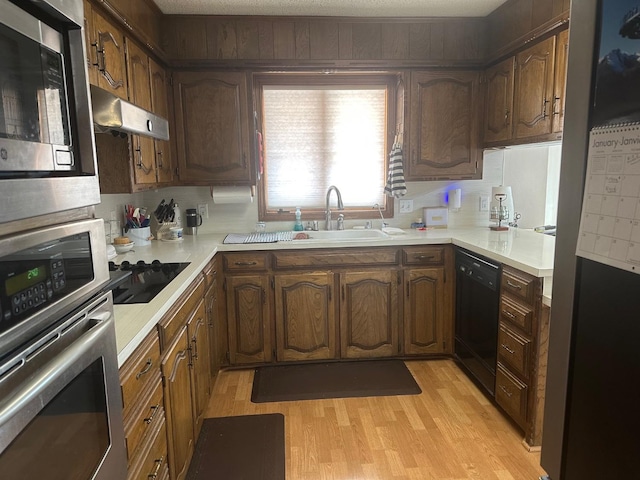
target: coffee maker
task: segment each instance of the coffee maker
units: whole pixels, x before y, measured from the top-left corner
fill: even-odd
[[[202,215],[198,214],[196,209],[192,208],[190,209],[186,209],[186,226],[184,229],[184,233],[188,235],[197,235],[198,227],[202,225]]]

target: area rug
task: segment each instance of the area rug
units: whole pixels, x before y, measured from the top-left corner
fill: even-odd
[[[186,479],[187,480],[211,480],[215,479],[234,480],[285,480],[285,453],[284,416],[280,414],[266,414],[215,418],[205,418]]]
[[[402,360],[376,360],[371,361],[318,363],[310,364],[258,367],[255,372],[251,400],[255,403],[318,399],[421,394],[421,389]]]

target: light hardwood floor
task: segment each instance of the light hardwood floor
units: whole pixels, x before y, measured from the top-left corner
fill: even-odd
[[[544,472],[539,465],[540,455],[526,450],[521,443],[522,435],[472,383],[452,360],[407,361],[408,367],[422,389],[421,395],[318,400],[253,404],[250,400],[254,370],[234,370],[221,372],[218,376],[207,412],[208,417],[277,413],[285,414],[286,480],[392,480],[409,479],[432,480],[537,480]]]

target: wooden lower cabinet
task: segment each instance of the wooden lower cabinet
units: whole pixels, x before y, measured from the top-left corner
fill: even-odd
[[[206,314],[205,304],[203,299],[199,304],[197,308],[188,322],[187,327],[191,345],[192,370],[192,386],[193,390],[192,394],[195,423],[194,428],[195,439],[197,438],[200,432],[204,418],[204,414],[208,403],[211,391],[211,368],[209,338],[209,327]]]
[[[272,358],[272,339],[271,302],[267,300],[270,289],[268,275],[240,275],[238,276],[228,276],[225,281],[227,314],[229,333],[229,347],[230,363],[234,365],[271,362]]]
[[[381,271],[376,270],[359,272],[346,272],[340,273],[340,314],[341,358],[358,358],[387,357],[399,354],[398,331],[399,314],[398,309],[398,286],[401,273],[397,270],[389,270]]]
[[[336,319],[334,301],[334,284],[333,274],[329,272],[276,274],[274,278],[275,286],[276,350],[276,360],[281,361],[332,359],[337,357]]]
[[[172,480],[183,480],[186,476],[191,458],[195,448],[194,415],[192,400],[191,355],[189,338],[186,325],[184,326],[171,346],[166,350],[161,367],[164,380],[164,397],[167,416],[168,449],[171,460],[170,464],[171,476]]]
[[[404,275],[405,279],[404,310],[404,353],[408,355],[441,354],[452,352],[452,344],[447,335],[446,328],[451,329],[450,316],[445,315],[450,309],[445,301],[445,275],[444,268],[413,268],[405,270]],[[451,303],[451,295],[446,297]]]
[[[157,425],[154,431],[151,435],[151,440],[138,461],[130,467],[127,480],[165,480],[170,477],[168,463],[167,434],[165,416],[161,411],[157,418]]]

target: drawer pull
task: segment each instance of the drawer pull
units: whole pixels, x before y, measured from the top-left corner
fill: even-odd
[[[503,309],[503,314],[504,314],[508,317],[512,319],[514,319],[517,317],[512,313],[508,311],[504,310]]]
[[[158,459],[154,461],[156,465],[154,471],[148,475],[148,479],[153,479],[157,478],[161,467],[164,462],[164,456],[162,456]]]
[[[256,261],[252,261],[246,262],[248,261],[243,262],[239,261],[237,261],[233,263],[235,264],[233,265],[240,266],[256,266],[257,264],[257,262]]]
[[[519,285],[511,283],[508,279],[507,281],[507,286],[508,286],[515,289],[520,290],[523,288]]]
[[[509,397],[513,396],[511,391],[510,393],[504,385],[500,385],[500,389]]]
[[[414,259],[421,260],[431,260],[435,258],[435,255],[414,255]]]
[[[515,352],[514,350],[510,349],[507,345],[503,344],[501,344],[501,347],[511,354],[514,354]]]
[[[151,358],[149,358],[146,363],[144,368],[136,374],[136,380],[150,371],[153,365],[153,362]]]
[[[156,404],[158,405],[152,406],[150,408],[152,411],[151,415],[143,420],[147,424],[151,424],[153,421],[156,414],[159,410],[160,408],[160,404]]]

